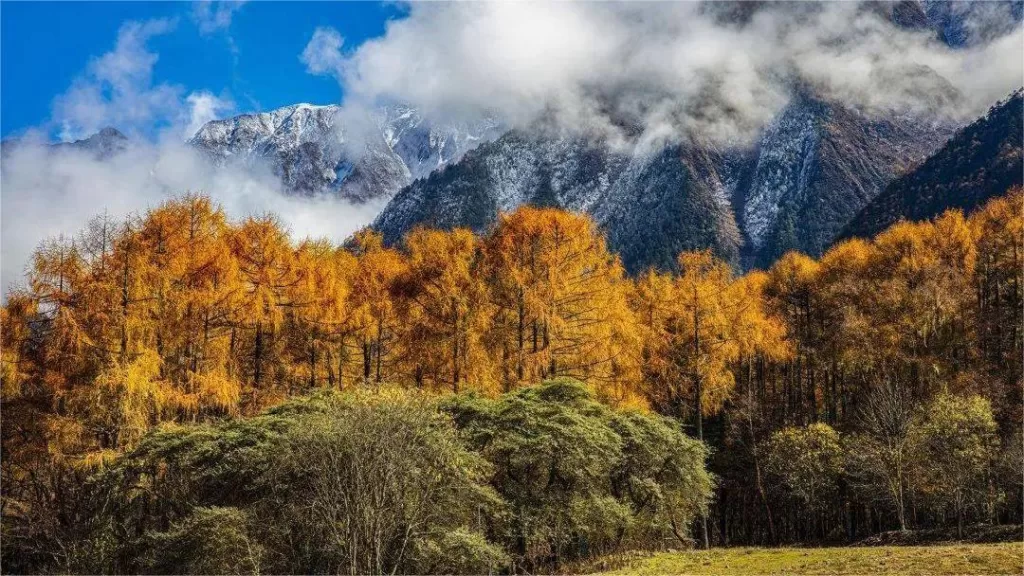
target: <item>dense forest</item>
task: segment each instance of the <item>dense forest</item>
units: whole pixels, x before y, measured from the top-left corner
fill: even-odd
[[[79,236],[49,241],[36,251],[23,289],[10,291],[2,311],[2,532],[4,569],[17,572],[530,572],[552,570],[629,549],[821,541],[850,542],[884,530],[935,527],[960,530],[973,523],[1021,523],[1023,201],[1019,188],[967,215],[952,210],[929,222],[896,224],[870,241],[853,239],[834,246],[818,260],[790,252],[768,269],[740,275],[707,252],[682,253],[675,273],[652,270],[630,278],[591,219],[555,209],[525,207],[503,216],[487,235],[416,228],[394,249],[366,230],[341,246],[310,240],[296,243],[272,215],[231,222],[206,196],[188,195],[121,222],[98,217]]]

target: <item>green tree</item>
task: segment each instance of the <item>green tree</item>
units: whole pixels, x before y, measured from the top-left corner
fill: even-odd
[[[67,567],[70,572],[168,572],[211,573],[240,572],[381,574],[467,571],[477,573],[501,569],[507,557],[480,532],[481,519],[500,512],[500,500],[486,484],[487,462],[464,446],[449,416],[442,414],[426,396],[384,388],[378,392],[325,392],[314,397],[292,400],[258,417],[221,424],[162,428],[147,435],[137,449],[112,464],[92,482],[87,500],[94,508],[70,547],[91,550],[111,542],[114,550],[93,554]],[[447,556],[429,550],[451,545],[452,563],[442,562]]]
[[[262,547],[250,537],[249,520],[245,512],[234,508],[212,507],[199,507],[185,518],[171,525],[169,530],[152,534],[147,544],[151,551],[146,560],[146,572],[156,574],[260,574]]]
[[[990,483],[993,460],[998,450],[997,426],[988,400],[979,396],[962,397],[943,392],[936,396],[927,406],[915,427],[916,438],[920,444],[918,460],[922,471],[921,490],[940,507],[952,507],[957,523],[958,536],[962,534],[965,516],[970,509],[985,503],[991,498]]]
[[[804,427],[788,427],[774,433],[767,445],[767,470],[769,477],[777,480],[784,493],[797,501],[806,513],[808,534],[819,534],[824,531],[819,516],[835,504],[844,463],[844,449],[838,433],[825,423],[815,423]]]
[[[838,480],[843,471],[844,453],[839,434],[825,423],[816,423],[798,428],[791,427],[782,429],[773,434],[768,444],[767,470],[778,479],[787,492],[807,506],[813,508],[823,508],[836,492]]]
[[[493,464],[492,485],[505,500],[511,517],[491,528],[514,554],[519,568],[532,570],[633,546],[645,546],[673,533],[686,539],[685,526],[706,507],[713,483],[703,464],[707,454],[703,444],[685,436],[671,420],[636,412],[617,412],[598,402],[587,386],[571,379],[558,379],[489,400],[473,395],[454,397],[443,404],[471,441],[471,445]]]

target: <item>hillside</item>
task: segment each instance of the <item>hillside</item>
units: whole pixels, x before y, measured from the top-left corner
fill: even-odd
[[[916,169],[891,183],[878,197],[864,208],[843,231],[839,238],[873,236],[899,220],[917,221],[931,218],[950,208],[958,208],[970,212],[991,198],[1022,182],[1024,148],[1022,148],[1022,105],[1022,92],[1018,91],[1007,99],[992,107],[987,115],[959,131],[939,150]]]

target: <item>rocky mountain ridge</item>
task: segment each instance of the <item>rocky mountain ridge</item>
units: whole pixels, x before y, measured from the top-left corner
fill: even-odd
[[[480,143],[495,138],[502,130],[497,122],[486,120],[471,124],[433,124],[413,108],[406,106],[383,107],[373,111],[369,118],[345,118],[343,107],[336,105],[317,106],[308,104],[297,104],[266,112],[242,115],[206,123],[188,142],[218,164],[238,163],[248,167],[263,165],[281,179],[285,188],[297,194],[312,195],[327,193],[358,202],[390,196],[400,188],[440,167],[457,160],[468,150]]]

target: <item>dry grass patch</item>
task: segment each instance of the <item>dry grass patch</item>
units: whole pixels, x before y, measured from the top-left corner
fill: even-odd
[[[865,575],[869,574],[932,575],[970,574],[975,575],[1009,574],[1018,575],[1024,573],[1024,542],[990,544],[963,544],[928,546],[904,546],[812,548],[731,548],[658,554],[629,562],[626,566],[612,573],[636,575],[688,574],[793,575]]]

